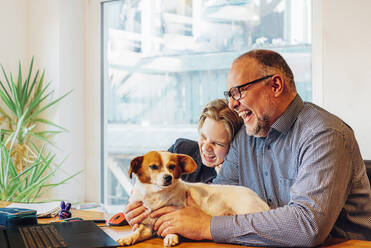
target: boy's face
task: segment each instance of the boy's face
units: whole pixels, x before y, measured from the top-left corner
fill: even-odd
[[[198,143],[199,145],[200,154],[202,159],[203,164],[209,167],[215,167],[223,163],[225,157],[229,150],[230,140],[229,135],[223,123],[223,122],[214,120],[209,118],[206,118],[203,125],[200,130]]]

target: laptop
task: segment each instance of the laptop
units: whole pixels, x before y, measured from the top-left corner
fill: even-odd
[[[41,248],[46,247],[55,248],[53,247],[84,248],[117,247],[120,245],[115,241],[92,221],[75,221],[71,222],[61,222],[45,224],[23,226],[8,228],[0,230],[0,248]]]

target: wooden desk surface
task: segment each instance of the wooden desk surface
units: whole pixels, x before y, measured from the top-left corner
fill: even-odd
[[[332,239],[328,239],[321,247],[338,248],[371,248],[371,241],[351,240]],[[178,245],[174,247],[179,248],[197,248],[201,247],[214,248],[225,248],[250,247],[248,246],[243,246],[227,244],[221,244],[215,243],[211,241],[183,241]],[[102,226],[101,228],[109,235],[115,240],[121,237],[128,235],[131,231],[130,226],[112,227]],[[72,209],[73,217],[80,217],[86,220],[100,219],[104,219],[104,213],[100,212],[85,210],[80,210]],[[138,243],[129,247],[138,248],[145,248],[150,247],[157,248],[163,248],[163,240],[160,238],[154,238]],[[37,223],[48,223],[57,220],[57,217],[53,218],[39,218]],[[10,203],[0,201],[0,207],[6,207]]]

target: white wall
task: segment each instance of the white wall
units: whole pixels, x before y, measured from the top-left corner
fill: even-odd
[[[0,62],[4,67],[5,69],[13,71],[17,68],[18,61],[24,61],[27,55],[27,44],[26,40],[27,36],[27,28],[26,24],[27,20],[26,12],[26,0],[0,0],[0,29],[1,33],[0,38]]]
[[[54,197],[73,200],[99,201],[100,147],[100,34],[99,0],[0,0],[0,62],[8,69],[16,70],[19,59],[27,64],[31,56],[35,54],[36,64],[42,69],[46,69],[46,81],[51,81],[57,97],[73,89],[73,93],[59,105],[56,113],[49,113],[51,118],[58,124],[67,128],[69,132],[61,135],[56,140],[58,156],[56,161],[61,161],[65,156],[69,156],[63,166],[62,177],[83,169],[84,173],[62,188],[53,193]],[[368,12],[371,8],[371,1],[359,0],[314,0],[313,68],[314,100],[325,108],[339,116],[352,126],[358,139],[362,154],[366,158],[371,159],[371,103],[368,99],[371,91],[371,50],[371,33],[370,29],[371,17]]]
[[[10,70],[15,71],[19,58],[27,69],[31,56],[35,56],[35,67],[46,71],[45,80],[52,83],[50,90],[55,90],[53,100],[72,90],[74,91],[66,98],[52,111],[48,112],[48,118],[70,131],[55,137],[55,152],[57,156],[55,161],[59,163],[67,158],[58,174],[54,180],[56,182],[80,170],[85,169],[85,70],[85,14],[86,0],[0,0],[0,26],[2,33],[0,40],[0,62],[5,65],[10,64]],[[78,176],[62,187],[58,187],[48,195],[54,198],[75,201],[83,201],[85,197],[85,170],[84,173]]]
[[[322,61],[321,66],[313,65],[313,73],[323,74],[316,80],[321,80],[322,88],[322,106],[329,111],[337,115],[350,125],[353,129],[357,138],[362,154],[364,158],[371,159],[371,103],[370,99],[371,89],[371,17],[370,13],[371,5],[371,1],[359,0],[328,0],[319,2],[321,9],[319,14],[314,12],[314,20],[320,19],[323,22],[317,24],[317,28],[322,32],[318,34],[321,38],[317,39],[317,43],[313,43],[313,52],[319,57],[313,58],[313,63]]]
[[[85,114],[85,101],[86,93],[85,80],[86,57],[85,49],[86,45],[85,12],[85,0],[59,0],[60,7],[59,42],[59,74],[58,95],[62,95],[72,89],[73,91],[63,102],[60,106],[57,117],[59,124],[70,131],[59,136],[56,141],[57,145],[64,153],[59,156],[60,160],[68,154],[68,159],[66,162],[66,175],[82,170],[85,171],[65,186],[57,188],[60,196],[76,201],[85,201],[85,195],[86,166],[85,131],[86,127]],[[66,196],[66,192],[71,193]]]
[[[85,122],[85,0],[28,0],[29,5],[28,9],[29,13],[29,44],[28,53],[35,56],[39,61],[41,67],[46,69],[46,80],[51,81],[55,94],[54,99],[63,95],[73,89],[73,92],[60,102],[54,113],[49,113],[49,118],[59,125],[67,129],[69,131],[59,135],[55,139],[56,148],[55,153],[57,154],[56,161],[61,162],[66,158],[61,170],[53,181],[57,182],[82,169],[83,173],[73,179],[62,187],[58,187],[54,189],[51,195],[55,198],[73,201],[83,201],[85,197]]]
[[[87,38],[86,47],[86,78],[85,87],[87,96],[85,100],[86,112],[86,137],[85,141],[86,163],[86,190],[85,199],[88,201],[100,201],[100,192],[101,158],[100,154],[101,116],[101,106],[100,75],[100,1],[96,0],[88,0],[87,3],[86,26]]]

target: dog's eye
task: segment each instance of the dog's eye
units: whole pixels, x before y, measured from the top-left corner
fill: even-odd
[[[175,165],[169,165],[168,168],[170,170],[174,170],[175,169]]]
[[[153,164],[153,165],[148,166],[153,170],[157,170],[158,168],[158,166]]]

